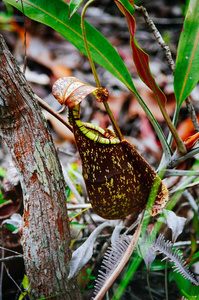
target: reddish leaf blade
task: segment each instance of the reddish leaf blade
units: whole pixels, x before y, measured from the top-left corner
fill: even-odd
[[[186,139],[184,142],[186,149],[189,150],[198,142],[199,137],[199,133],[197,133],[193,135]]]
[[[138,73],[143,82],[153,91],[157,100],[160,105],[165,105],[167,100],[165,95],[161,90],[157,84],[150,70],[149,63],[149,56],[140,48],[135,39],[135,24],[136,26],[135,20],[131,13],[127,10],[123,3],[120,3],[124,1],[121,1],[115,0],[115,1],[119,8],[123,13],[126,17],[131,37],[131,44],[133,59]]]

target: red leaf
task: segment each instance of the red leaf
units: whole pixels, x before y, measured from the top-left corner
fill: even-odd
[[[185,146],[187,150],[191,149],[198,141],[199,137],[199,132],[191,136],[184,141]]]
[[[115,1],[119,8],[126,17],[128,24],[129,30],[131,37],[131,44],[133,59],[138,73],[143,82],[153,91],[157,100],[159,104],[163,104],[165,106],[167,100],[165,95],[161,90],[157,84],[150,70],[149,63],[149,56],[140,48],[135,39],[135,29],[136,23],[134,18],[127,10],[121,2],[117,0],[115,0]]]

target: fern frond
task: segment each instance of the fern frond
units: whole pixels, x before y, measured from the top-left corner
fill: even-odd
[[[153,247],[161,253],[163,253],[166,257],[162,259],[170,259],[168,260],[174,263],[173,269],[174,267],[174,271],[175,271],[181,274],[184,278],[189,280],[194,284],[198,286],[199,284],[194,278],[193,274],[189,271],[188,267],[185,262],[182,255],[178,249],[174,249],[171,241],[165,241],[164,236],[161,234],[160,234],[157,240],[152,243]]]
[[[94,296],[93,300],[100,300],[113,283],[120,273],[129,259],[137,243],[139,236],[141,228],[141,223],[138,227],[132,238],[125,234],[121,235],[108,249],[105,255],[101,266],[102,270],[99,270],[99,274],[95,284],[94,291]],[[178,249],[174,249],[171,241],[165,241],[164,236],[160,234],[157,240],[151,243],[150,247],[154,248],[154,251],[158,251],[166,256],[164,259],[168,259],[175,264],[173,267],[175,272],[179,272],[184,278],[190,280],[193,284],[198,285],[199,284],[194,278],[193,274],[189,270],[184,260],[182,255]]]
[[[135,248],[139,238],[143,221],[144,212],[142,214],[141,220],[133,236],[129,236],[126,234],[121,235],[116,241],[111,244],[106,253],[103,260],[102,265],[102,270],[99,271],[99,275],[96,282],[94,289],[94,300],[98,300],[102,299],[105,294],[110,287],[119,275],[130,258]]]
[[[120,262],[125,252],[129,245],[130,241],[130,237],[124,234],[118,239],[117,239],[115,243],[108,247],[101,265],[102,270],[99,270],[99,274],[94,287],[94,295],[97,295],[107,280],[112,274]]]

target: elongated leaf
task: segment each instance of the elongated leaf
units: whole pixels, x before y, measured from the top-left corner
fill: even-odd
[[[129,14],[133,15],[135,11],[134,4],[133,0],[115,0],[116,5],[118,1],[119,2],[120,2],[125,9],[126,10],[127,10]],[[122,11],[123,13],[125,12],[123,11]]]
[[[174,77],[174,88],[178,107],[179,109],[183,102],[189,95],[198,82],[199,80],[199,0],[190,0],[189,5],[180,37],[178,48],[178,53],[176,61],[176,65]]]
[[[82,35],[81,28],[81,18],[76,12],[70,20],[69,17],[69,7],[66,3],[61,0],[42,1],[38,0],[23,0],[24,12],[28,17],[32,19],[47,25],[51,27],[57,31],[73,44],[84,54],[87,55]],[[115,49],[96,29],[86,22],[86,29],[87,37],[91,53],[94,61],[105,68],[117,78],[122,81],[125,85],[136,93],[137,93],[129,73],[121,58]],[[22,11],[21,1],[11,0],[5,0],[5,2],[9,3],[21,11]]]
[[[121,58],[111,44],[95,29],[92,26],[85,22],[89,45],[93,60],[102,66],[127,86],[127,87],[135,96],[151,122],[162,144],[165,153],[168,158],[170,157],[170,149],[166,141],[163,133],[159,125],[150,111],[138,93],[133,83],[130,75]],[[28,17],[39,22],[47,25],[53,28],[79,49],[83,54],[87,55],[86,52],[82,35],[80,23],[80,17],[76,12],[70,20],[69,17],[69,9],[67,4],[61,0],[42,1],[38,0],[23,0],[24,12]],[[21,11],[22,11],[21,1],[11,0],[3,0],[12,5]],[[128,4],[128,11],[133,12],[132,5]],[[129,0],[122,0],[125,4],[127,6]]]
[[[136,26],[135,20],[132,14],[129,10],[128,7],[124,6],[124,1],[116,0],[115,1],[119,8],[126,17],[128,24],[131,37],[131,44],[133,59],[138,73],[143,82],[153,91],[158,102],[161,106],[161,104],[165,105],[166,103],[166,97],[157,84],[150,70],[149,63],[149,56],[140,48],[135,39],[135,24]]]
[[[70,18],[74,15],[75,11],[76,13],[77,11],[81,6],[82,5],[84,0],[71,0],[69,6]]]

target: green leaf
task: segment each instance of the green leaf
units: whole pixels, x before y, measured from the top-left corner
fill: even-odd
[[[84,0],[71,0],[69,6],[69,14],[70,18],[73,16],[76,11],[77,13],[77,11],[81,6],[82,5]]]
[[[192,260],[195,259],[199,259],[199,251],[197,251],[191,258]]]
[[[195,234],[198,238],[199,234],[199,223],[198,214],[194,211],[193,210],[194,215],[193,216],[192,222],[193,222],[192,226]]]
[[[166,157],[170,158],[171,152],[163,133],[159,125],[150,111],[138,93],[134,85],[130,75],[120,56],[111,44],[94,28],[85,21],[86,32],[89,46],[93,60],[111,73],[122,82],[124,83],[129,90],[133,93],[154,127],[163,147]],[[42,1],[38,0],[23,0],[24,14],[34,20],[47,25],[54,29],[62,35],[84,54],[87,55],[81,31],[81,18],[76,12],[70,20],[69,17],[69,8],[67,4],[61,0]],[[22,11],[21,1],[11,0],[3,0],[12,5],[21,11]],[[133,9],[131,4],[128,4],[129,0],[122,0],[128,8],[128,9],[132,14]]]
[[[136,25],[135,20],[131,12],[128,11],[121,0],[115,0],[116,3],[125,16],[127,20],[128,25],[131,38],[131,44],[133,59],[139,76],[146,85],[152,90],[157,101],[162,114],[175,140],[178,151],[184,154],[188,152],[180,137],[175,127],[171,121],[169,116],[165,108],[167,100],[165,95],[159,87],[154,78],[151,72],[149,64],[149,56],[140,48],[135,39],[135,27]],[[130,3],[133,3],[133,0],[129,0]]]
[[[176,65],[174,77],[174,89],[177,102],[178,108],[180,108],[183,102],[189,95],[199,81],[199,74],[198,70],[199,66],[199,9],[199,0],[190,0],[188,10],[186,15],[179,42],[178,47],[178,53],[176,61]]]
[[[0,166],[0,177],[5,177],[6,173],[6,170],[4,169]]]
[[[24,275],[24,277],[22,281],[23,288],[26,290],[30,289],[29,288],[29,284],[27,275]]]
[[[191,237],[191,252],[194,253],[195,253],[195,252],[197,249],[197,244],[196,239],[192,234]]]
[[[196,297],[194,298],[199,300],[199,286],[197,286],[193,285],[192,287],[191,285],[190,294],[190,295],[194,297],[194,296]]]
[[[19,300],[21,300],[25,298],[27,294],[27,292],[22,292],[24,293],[21,293],[18,299]]]
[[[150,268],[150,271],[157,271],[164,270],[166,265],[166,261],[157,260],[156,258],[155,262],[154,260]],[[173,266],[172,265],[171,263],[167,263],[167,267],[169,268]],[[147,270],[147,268],[145,264],[143,267],[144,270]]]
[[[75,13],[71,19],[69,19],[69,7],[64,1],[60,0],[43,1],[37,0],[23,0],[24,11],[25,15],[32,19],[44,24],[48,25],[54,29],[62,35],[69,41],[77,47],[83,54],[87,55],[82,35],[81,28],[81,19],[79,14]],[[111,73],[122,82],[135,93],[137,93],[129,73],[121,58],[113,46],[109,43],[107,39],[102,36],[96,29],[86,22],[85,21],[86,32],[89,45],[93,60],[103,67]],[[21,11],[22,11],[21,1],[11,0],[5,0],[5,2],[8,2]]]
[[[192,256],[190,261],[188,265],[189,267],[193,265],[198,262],[199,262],[199,251],[197,252],[193,255]]]
[[[5,227],[9,230],[13,232],[14,231],[18,228],[11,224],[5,224],[4,227]]]
[[[87,225],[84,225],[77,222],[71,222],[70,225],[71,228],[79,229],[83,229],[87,228]]]
[[[175,280],[178,287],[180,291],[181,295],[184,295],[183,290],[188,293],[189,293],[191,286],[191,282],[187,279],[184,278],[181,274],[176,272],[172,270],[174,277]]]
[[[126,8],[124,9],[127,10],[129,14],[132,14],[130,15],[134,14],[135,10],[133,1],[131,0],[115,0],[116,5],[118,2],[122,5],[120,8],[122,7]],[[122,11],[123,13],[125,12],[123,11]]]
[[[64,293],[60,293],[53,295],[42,298],[36,299],[37,300],[47,300],[53,298],[58,297],[64,294],[66,294],[66,292],[62,292]]]
[[[186,292],[182,289],[181,291],[183,296],[187,298],[185,299],[194,300],[199,300],[199,294],[198,296],[199,291],[198,287],[195,286],[195,287],[196,288],[194,292],[192,288],[189,290],[191,290],[191,294]]]

